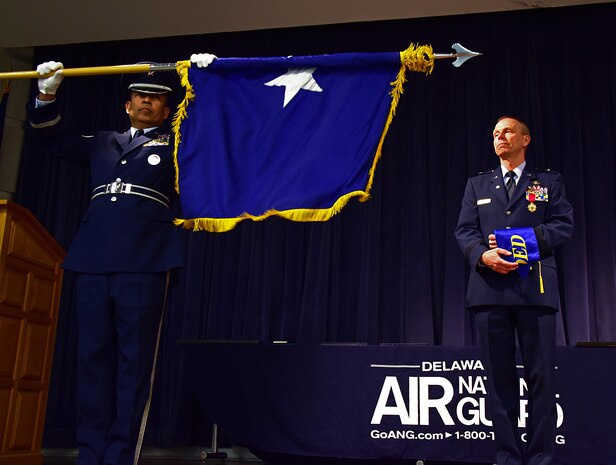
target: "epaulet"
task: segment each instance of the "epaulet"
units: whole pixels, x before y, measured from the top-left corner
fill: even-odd
[[[479,172],[475,174],[470,176],[471,177],[479,176],[482,175],[489,174],[493,173],[494,170],[488,170],[490,171],[485,171]]]
[[[544,168],[546,169],[536,169],[536,172],[541,173],[552,174],[556,175],[560,174],[560,173],[556,171],[549,168]]]

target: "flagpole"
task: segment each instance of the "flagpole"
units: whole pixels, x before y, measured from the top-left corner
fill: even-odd
[[[66,77],[84,76],[105,75],[142,73],[160,71],[172,71],[176,69],[176,63],[156,63],[152,64],[141,64],[121,65],[74,68],[64,68],[61,73]],[[56,71],[49,73],[46,75],[41,75],[35,71],[15,71],[13,72],[0,72],[0,80],[5,79],[38,79],[52,76]]]
[[[177,63],[152,63],[150,64],[138,64],[107,66],[72,68],[64,68],[62,72],[65,77],[124,74],[130,74],[161,71],[171,71],[176,70]],[[481,55],[481,53],[471,51],[462,46],[458,43],[454,43],[451,48],[457,53],[447,54],[434,54],[434,59],[451,59],[456,58],[452,64],[456,67],[460,66],[468,59]],[[56,72],[51,72],[45,75],[41,75],[35,71],[15,71],[13,72],[0,72],[0,80],[5,79],[38,79],[52,76]]]

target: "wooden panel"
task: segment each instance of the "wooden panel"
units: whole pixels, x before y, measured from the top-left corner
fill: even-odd
[[[16,405],[12,431],[8,431],[10,438],[8,446],[8,451],[23,450],[32,450],[37,436],[37,420],[39,417],[39,411],[41,391],[18,391],[16,398]]]
[[[50,317],[52,314],[55,302],[55,295],[57,287],[53,281],[36,275],[31,276],[30,286],[31,298],[27,310],[33,312],[42,314]]]
[[[0,465],[42,465],[42,455],[40,451],[57,318],[57,312],[60,296],[62,273],[60,265],[65,253],[28,211],[16,205],[0,200]]]
[[[0,465],[43,465],[43,457],[41,451],[36,451],[36,452],[5,454],[0,455]]]
[[[41,241],[33,240],[32,234],[26,232],[27,223],[18,222],[12,222],[10,226],[8,247],[7,252],[7,256],[14,257],[21,259],[25,259],[30,262],[51,270],[54,270],[57,261],[45,247],[45,241]]]
[[[12,397],[13,389],[5,387],[0,387],[0,451],[6,447],[3,444],[5,441],[7,429],[7,425],[9,416],[9,410],[12,403]]]
[[[27,273],[19,270],[13,269],[7,266],[2,272],[0,284],[0,305],[22,309],[25,301],[26,295],[28,277]]]
[[[18,361],[18,352],[21,333],[22,320],[0,314],[0,380],[12,380],[15,375],[15,368]]]
[[[21,367],[20,380],[28,380],[42,382],[45,371],[48,352],[48,341],[49,327],[45,325],[35,324],[27,324],[25,329],[23,353],[23,362]]]

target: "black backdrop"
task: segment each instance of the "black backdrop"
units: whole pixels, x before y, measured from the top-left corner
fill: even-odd
[[[531,165],[551,168],[564,173],[568,195],[575,209],[574,238],[560,250],[562,306],[559,343],[616,340],[616,314],[612,309],[616,294],[616,186],[616,54],[612,33],[616,4],[595,5],[525,11],[125,41],[42,47],[35,49],[35,64],[52,58],[72,67],[133,63],[144,60],[174,62],[196,52],[211,52],[221,57],[294,55],[404,50],[410,42],[431,43],[437,53],[448,53],[454,41],[484,54],[456,69],[447,61],[438,61],[432,77],[411,73],[377,170],[372,200],[364,204],[352,203],[328,223],[301,224],[273,218],[261,223],[244,222],[231,232],[220,234],[188,233],[188,263],[173,289],[166,319],[147,443],[160,447],[203,444],[204,413],[197,411],[186,380],[191,376],[206,376],[219,383],[215,373],[196,373],[181,364],[180,338],[283,340],[303,344],[325,342],[474,344],[473,322],[464,308],[465,264],[453,236],[466,177],[479,171],[495,168],[498,163],[490,141],[495,118],[503,114],[517,114],[529,123],[533,136],[528,158]],[[16,201],[30,209],[65,248],[70,244],[88,200],[88,175],[79,168],[49,158],[27,133]],[[71,273],[65,275],[44,444],[47,448],[73,446],[75,321]],[[128,122],[122,108],[119,77],[66,78],[61,88],[65,125],[84,134],[99,129],[126,129]]]

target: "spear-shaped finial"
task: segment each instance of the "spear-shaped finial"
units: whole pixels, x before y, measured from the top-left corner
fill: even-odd
[[[467,49],[458,43],[454,43],[451,48],[457,53],[447,54],[434,54],[434,59],[456,58],[452,65],[455,67],[460,67],[463,63],[469,59],[483,54],[471,51]]]

